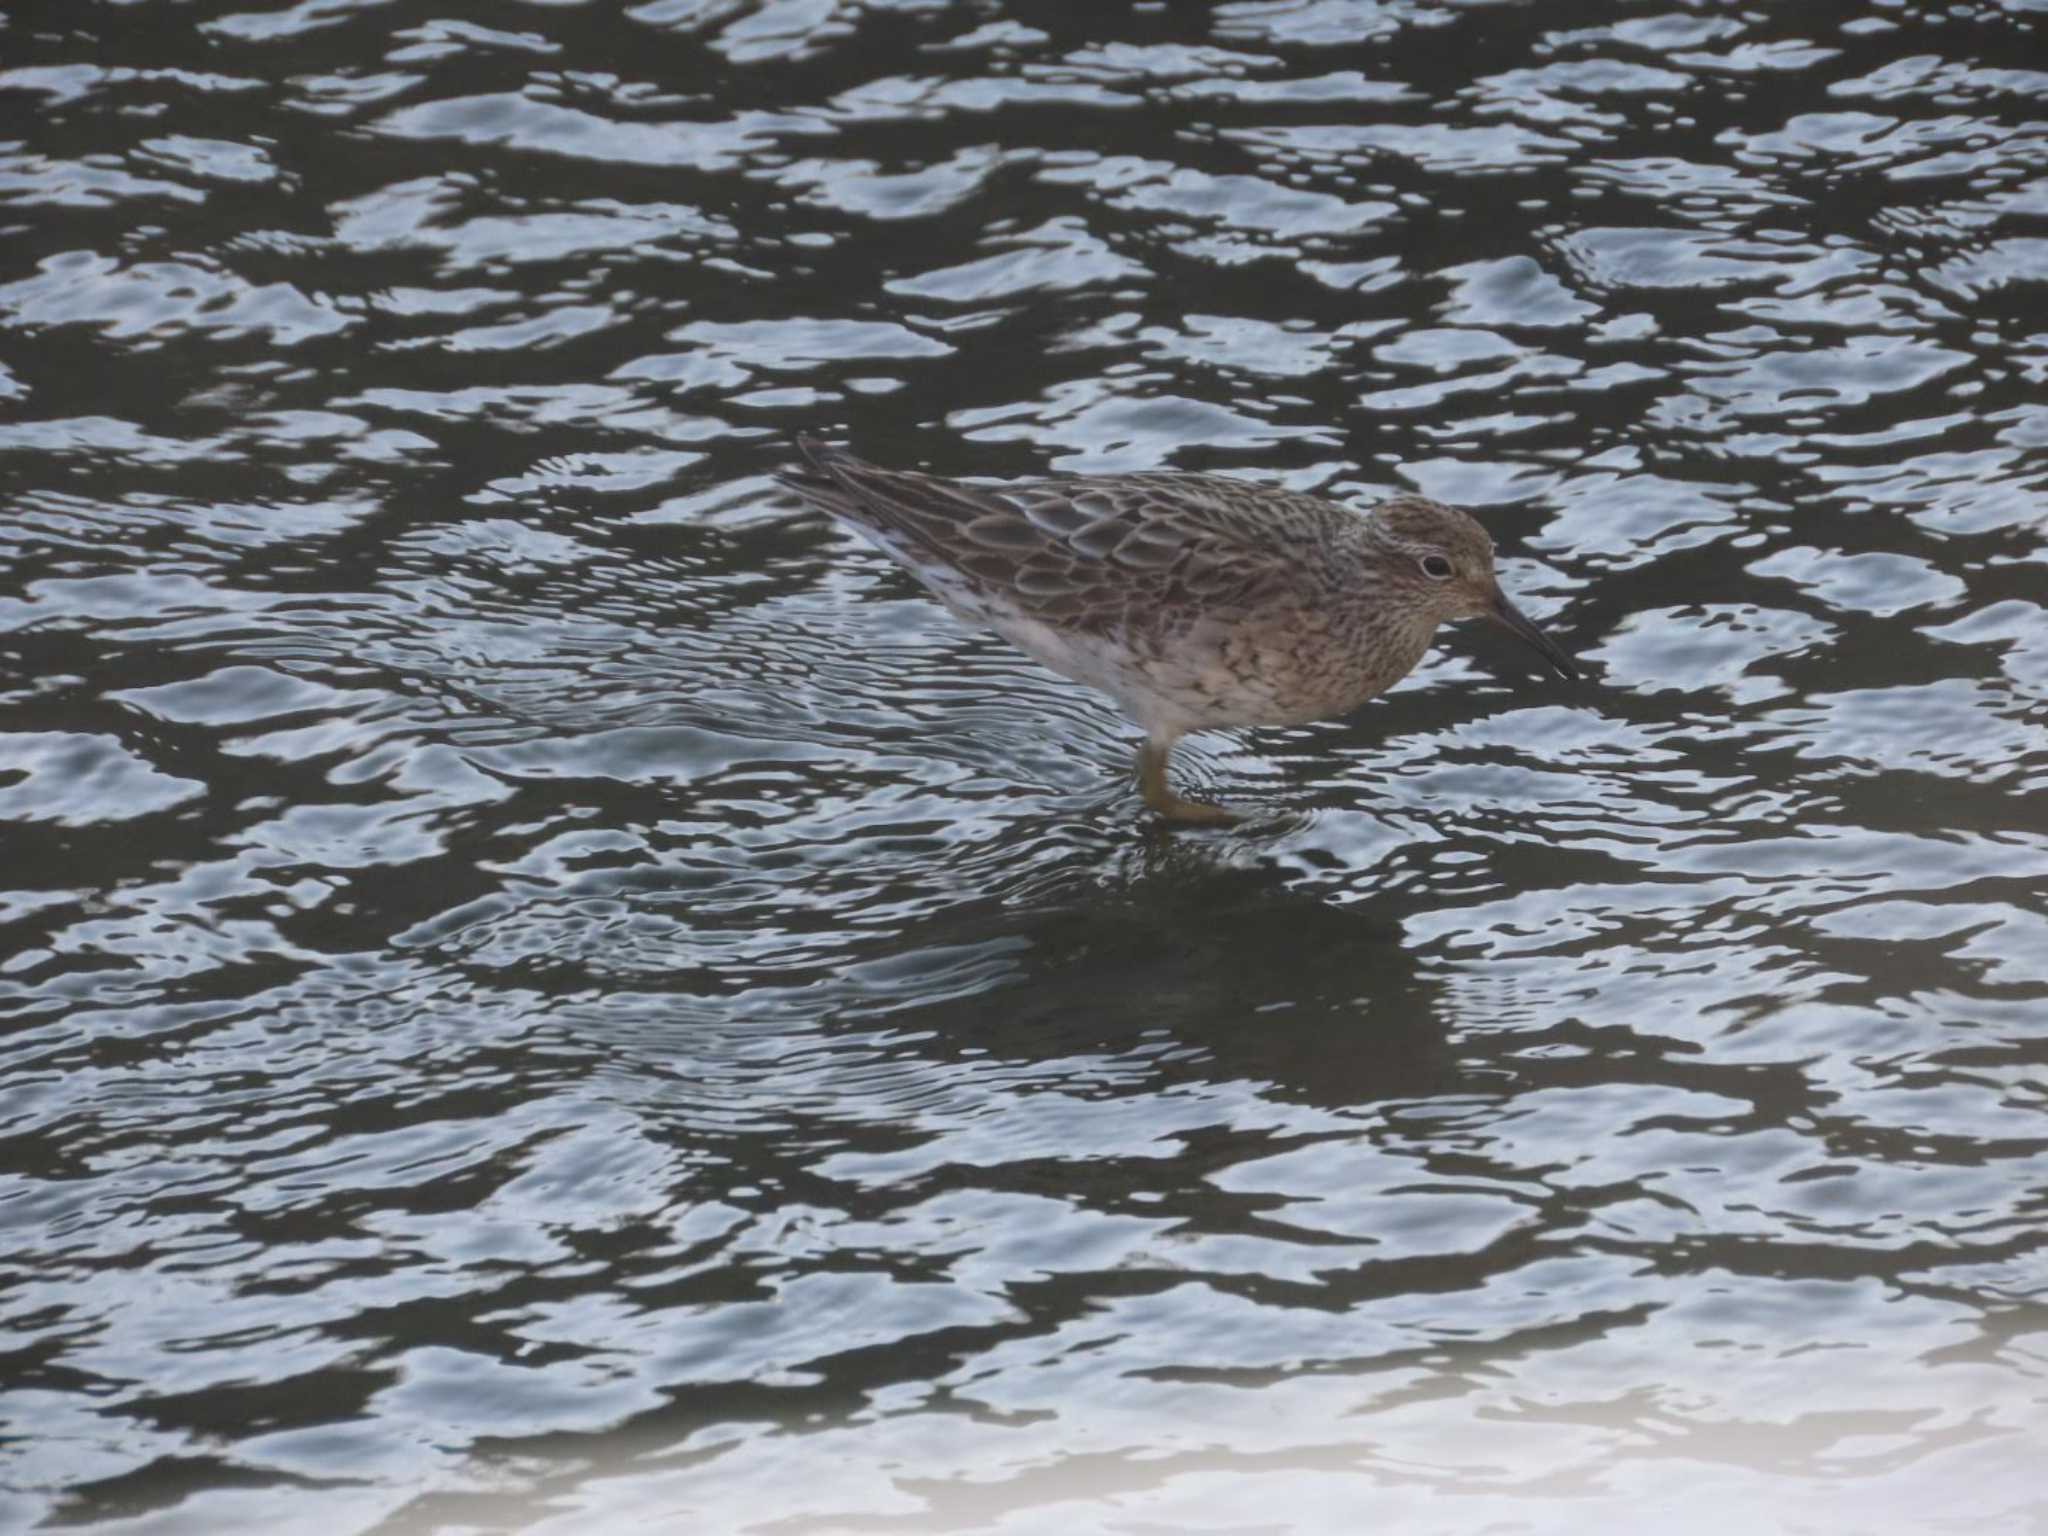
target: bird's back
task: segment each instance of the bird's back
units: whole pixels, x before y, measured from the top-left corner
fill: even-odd
[[[949,602],[979,611],[992,600],[1040,622],[1082,630],[1129,629],[1258,604],[1281,591],[1343,582],[1363,542],[1362,515],[1328,501],[1246,481],[1198,473],[1159,472],[1031,479],[987,487],[875,466],[837,448],[802,439],[806,468],[783,475],[783,483],[812,505],[858,527]]]

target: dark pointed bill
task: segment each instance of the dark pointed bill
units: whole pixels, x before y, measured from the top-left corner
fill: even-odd
[[[1563,677],[1573,680],[1579,676],[1578,668],[1567,653],[1503,594],[1496,592],[1490,617],[1515,634],[1533,648]]]

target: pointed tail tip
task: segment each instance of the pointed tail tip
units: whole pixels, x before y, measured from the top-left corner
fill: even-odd
[[[803,458],[812,468],[821,469],[832,459],[843,456],[846,452],[843,448],[830,444],[813,434],[800,432],[795,436],[795,445]]]
[[[828,443],[811,433],[802,432],[795,434],[794,443],[802,463],[780,470],[775,477],[782,486],[815,505],[825,505],[828,510],[835,510],[818,498],[829,494],[839,485],[844,467],[850,462],[856,462],[844,448]]]

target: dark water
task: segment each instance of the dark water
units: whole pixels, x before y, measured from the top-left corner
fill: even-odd
[[[1258,1],[1207,6],[708,0],[498,5],[191,3],[13,6],[0,37],[0,1527],[151,1532],[2012,1532],[2048,1530],[2048,598],[2048,7]],[[799,513],[770,483],[799,429],[950,474],[1222,467],[1362,500],[1404,486],[1473,506],[1499,535],[1510,588],[1600,673],[1577,690],[1540,680],[1504,639],[1457,632],[1404,688],[1343,723],[1190,742],[1185,783],[1278,814],[1236,834],[1160,832],[1124,782],[1131,732],[1105,704],[951,622],[863,544]]]

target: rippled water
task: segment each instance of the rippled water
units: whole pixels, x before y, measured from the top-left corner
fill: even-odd
[[[0,1228],[0,1526],[166,1532],[913,1532],[2032,1531],[2048,1527],[2048,636],[2047,7],[1262,1],[1201,7],[708,0],[486,7],[197,1],[16,11],[0,31]],[[1500,537],[1509,587],[1599,674],[1568,689],[1492,634],[1453,633],[1406,686],[1343,723],[1192,740],[1181,760],[1197,791],[1281,813],[1230,834],[1161,831],[1125,783],[1131,731],[1106,704],[950,621],[877,554],[773,489],[799,429],[954,475],[1212,467],[1358,499],[1409,487],[1474,507]]]

